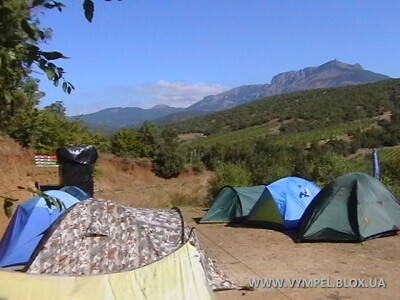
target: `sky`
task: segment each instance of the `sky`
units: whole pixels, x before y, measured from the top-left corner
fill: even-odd
[[[53,85],[43,75],[37,74],[40,81],[40,87],[46,94],[41,103],[42,107],[54,101],[63,101],[69,115],[95,112],[104,108],[132,106],[149,108],[157,104],[185,107],[207,96],[244,84],[269,83],[273,76],[279,73],[311,66],[316,66],[333,59],[349,63],[360,63],[365,69],[395,77],[400,77],[400,1],[396,0],[164,0],[134,0],[112,1],[96,0],[93,23],[87,22],[83,15],[82,0],[65,0],[66,7],[63,12],[47,11],[39,15],[42,26],[53,29],[53,38],[41,46],[46,50],[56,50],[71,58],[56,62],[66,70],[66,77],[76,88],[69,96]]]

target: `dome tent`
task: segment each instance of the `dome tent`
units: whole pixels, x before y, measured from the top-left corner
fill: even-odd
[[[234,286],[206,255],[201,248],[194,231],[185,225],[182,217],[179,211],[175,209],[155,209],[127,207],[108,200],[101,200],[89,199],[79,203],[70,209],[52,225],[36,249],[25,269],[28,273],[54,275],[66,275],[71,276],[108,274],[136,270],[166,258],[188,242],[196,247],[199,254],[197,258],[201,263],[209,283],[213,289],[228,289]]]
[[[6,230],[0,243],[0,267],[15,265],[19,265],[27,263],[32,254],[44,233],[57,218],[64,212],[60,211],[54,207],[50,209],[46,204],[46,200],[36,195],[18,206]],[[47,195],[58,199],[63,202],[66,209],[80,201],[66,192],[55,190],[51,190],[43,192]]]
[[[277,226],[281,228],[288,229],[296,228],[304,212],[315,196],[319,193],[320,189],[316,184],[311,181],[297,177],[284,177],[266,186],[262,194],[251,210],[245,222],[250,225],[262,225]]]
[[[247,216],[252,208],[259,198],[265,187],[265,185],[258,185],[260,186],[243,187],[224,186],[219,192],[208,212],[201,218],[200,223],[236,222],[241,220]]]
[[[395,234],[400,228],[400,203],[398,199],[392,195],[380,181],[368,175],[361,173],[350,173],[339,177],[326,186],[313,201],[304,214],[298,229],[297,236],[297,241],[319,241],[342,242],[360,242],[367,239],[384,235]]]
[[[100,300],[157,300],[161,299],[170,300],[209,300],[216,299],[208,283],[204,269],[199,259],[200,253],[190,242],[186,243],[169,255],[153,263],[131,271],[98,275],[80,276],[44,275],[30,274],[18,272],[0,271],[0,299],[60,300],[68,300],[72,299],[79,300],[93,299]]]

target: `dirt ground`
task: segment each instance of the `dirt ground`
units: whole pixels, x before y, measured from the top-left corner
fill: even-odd
[[[370,240],[362,243],[294,243],[292,239],[285,234],[272,230],[237,227],[230,227],[223,224],[198,224],[193,220],[200,217],[205,213],[199,208],[182,208],[186,221],[197,228],[198,235],[204,247],[209,255],[217,260],[222,268],[238,285],[249,285],[249,279],[289,279],[300,278],[329,279],[331,283],[339,279],[364,279],[367,284],[370,278],[382,278],[387,288],[259,288],[252,291],[242,291],[238,290],[217,292],[217,299],[222,300],[241,299],[245,300],[254,299],[400,299],[400,285],[398,284],[400,276],[400,236],[388,237]]]
[[[217,292],[217,300],[250,299],[400,299],[400,285],[398,284],[400,276],[400,236],[381,238],[357,244],[321,243],[307,243],[297,244],[285,234],[271,230],[236,227],[229,227],[222,224],[197,224],[193,219],[201,217],[204,213],[201,208],[187,206],[182,208],[186,221],[197,228],[198,235],[204,247],[210,256],[216,259],[229,276],[239,285],[248,286],[250,279],[291,279],[298,278],[329,279],[333,281],[337,279],[356,279],[383,278],[387,288],[259,288],[252,291],[243,291],[237,290]],[[195,173],[187,172],[174,179],[166,180],[155,176],[146,162],[138,162],[102,154],[97,165],[96,174],[96,196],[113,200],[126,205],[148,207],[168,207],[189,204],[193,206],[198,205],[198,199],[203,199],[206,195],[209,180],[214,176],[211,172]],[[33,187],[35,181],[44,184],[59,182],[58,171],[53,168],[36,168],[33,163],[33,152],[23,149],[10,139],[0,136],[0,196],[8,196],[22,200],[32,197],[30,193],[16,189],[18,185]],[[9,220],[1,211],[0,216],[0,235],[5,228]]]

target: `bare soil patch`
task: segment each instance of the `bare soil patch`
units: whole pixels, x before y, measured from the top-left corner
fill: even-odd
[[[207,136],[203,133],[185,133],[187,134],[182,134],[178,135],[178,137],[179,141],[184,142],[185,142],[200,138],[204,138]]]
[[[260,288],[253,291],[229,291],[217,292],[217,299],[225,300],[232,299],[372,299],[398,299],[400,294],[400,287],[398,283],[400,276],[400,236],[387,237],[371,240],[361,243],[296,243],[285,234],[272,230],[241,227],[231,227],[221,224],[196,224],[193,219],[201,217],[205,212],[198,208],[183,208],[184,216],[189,223],[197,228],[199,238],[211,257],[215,258],[232,279],[241,285],[248,285],[250,279],[274,278],[288,279],[293,278],[328,278],[332,280],[347,278],[383,278],[387,288]]]

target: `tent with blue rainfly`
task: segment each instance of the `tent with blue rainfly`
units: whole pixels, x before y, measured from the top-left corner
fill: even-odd
[[[236,222],[240,221],[248,215],[252,208],[259,198],[265,188],[265,185],[257,185],[259,186],[243,187],[226,186],[221,189],[208,212],[204,215],[200,221],[200,223],[221,223]]]
[[[313,199],[320,192],[320,187],[311,181],[297,177],[284,177],[266,186],[262,194],[251,210],[245,221],[246,223],[256,225],[276,225],[281,228],[286,229],[292,229],[296,228],[304,212]]]
[[[44,197],[35,196],[26,201],[18,206],[0,243],[0,267],[26,264],[31,256],[42,237],[44,233],[50,226],[63,212],[53,207],[51,209],[47,206]],[[65,207],[68,208],[80,201],[68,193],[56,190],[51,190],[43,192],[48,196],[56,198],[64,203]]]

